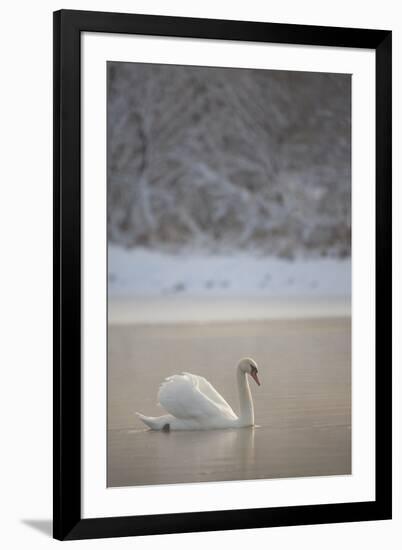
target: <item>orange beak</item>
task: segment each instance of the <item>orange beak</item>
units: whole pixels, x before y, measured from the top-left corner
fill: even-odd
[[[258,386],[262,385],[261,384],[259,380],[258,375],[256,372],[252,372],[251,374],[250,372],[250,376],[254,379]]]

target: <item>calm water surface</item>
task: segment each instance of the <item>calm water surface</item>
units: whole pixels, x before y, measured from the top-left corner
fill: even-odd
[[[350,319],[305,320],[148,326],[125,325],[109,327],[108,414],[108,486],[121,486],[227,480],[336,475],[351,474],[351,412]],[[163,410],[155,404],[158,387],[164,377],[185,370],[206,376],[237,412],[237,395],[235,368],[237,360],[244,355],[251,355],[258,361],[262,386],[258,387],[251,382],[257,427],[211,431],[155,432],[146,429],[135,415],[135,410],[150,415],[163,414]]]

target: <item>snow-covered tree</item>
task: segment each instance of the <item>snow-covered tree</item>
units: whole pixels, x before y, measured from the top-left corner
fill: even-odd
[[[350,253],[351,168],[350,164],[350,77],[346,75],[242,69],[231,69],[109,62],[108,67],[108,231],[110,241],[127,247],[140,246],[173,250],[189,247],[215,252],[245,249],[261,254],[292,256],[299,254],[344,256]]]

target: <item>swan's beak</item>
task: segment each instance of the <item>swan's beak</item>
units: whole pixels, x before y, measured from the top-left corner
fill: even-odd
[[[259,380],[258,375],[256,372],[252,372],[251,374],[250,372],[250,376],[254,379],[258,386],[262,385],[261,384]]]

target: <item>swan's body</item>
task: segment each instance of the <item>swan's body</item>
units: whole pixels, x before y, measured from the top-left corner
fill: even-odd
[[[254,425],[254,410],[248,380],[246,374],[250,374],[259,385],[257,365],[251,358],[242,359],[237,368],[237,380],[239,395],[240,412],[238,417],[225,400],[205,378],[185,372],[179,375],[174,375],[165,379],[159,388],[158,399],[159,403],[169,414],[157,417],[148,417],[138,413],[139,418],[151,429],[164,431],[177,430],[198,430],[207,429],[238,428]]]

